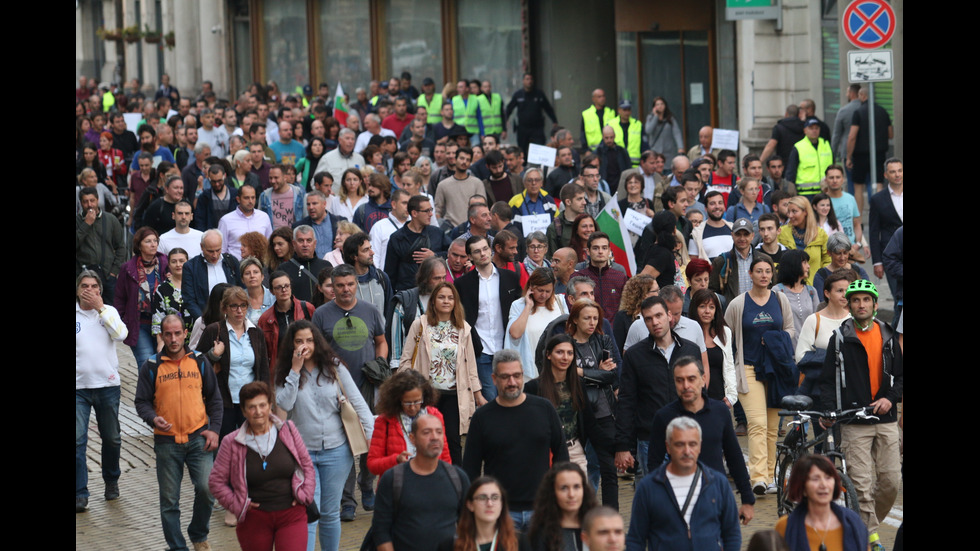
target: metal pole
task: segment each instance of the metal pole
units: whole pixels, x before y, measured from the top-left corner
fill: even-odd
[[[869,151],[870,165],[870,175],[868,185],[868,197],[870,206],[870,198],[876,189],[877,181],[877,164],[876,153],[875,124],[874,95],[874,82],[869,82],[869,97],[868,101],[869,113],[868,121],[869,125],[869,131],[870,147]]]

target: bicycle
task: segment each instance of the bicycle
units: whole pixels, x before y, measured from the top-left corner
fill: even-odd
[[[793,466],[798,459],[813,452],[812,448],[819,444],[824,443],[823,455],[827,456],[835,465],[841,479],[841,491],[837,503],[860,514],[858,495],[852,481],[847,474],[846,458],[835,446],[834,430],[829,429],[814,439],[808,439],[806,425],[813,419],[828,419],[838,422],[846,422],[857,419],[866,420],[878,420],[876,416],[870,414],[873,408],[866,407],[837,411],[814,411],[806,409],[812,406],[812,399],[802,395],[791,395],[783,398],[781,405],[784,409],[777,414],[783,417],[793,416],[797,418],[789,423],[790,428],[783,442],[777,445],[776,482],[777,512],[780,517],[791,512],[797,505],[787,498],[789,476]]]

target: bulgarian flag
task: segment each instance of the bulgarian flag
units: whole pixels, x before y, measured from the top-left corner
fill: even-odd
[[[623,215],[617,202],[613,199],[609,201],[596,219],[598,230],[608,234],[610,239],[610,247],[615,261],[626,268],[628,277],[632,277],[636,272],[636,262],[628,231],[623,222]]]
[[[338,82],[335,94],[335,99],[333,109],[333,116],[339,123],[342,129],[346,127],[348,115],[348,108],[346,103],[342,86],[340,82]]]

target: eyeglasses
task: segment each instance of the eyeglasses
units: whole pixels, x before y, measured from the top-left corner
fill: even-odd
[[[408,402],[402,402],[402,406],[405,407],[411,407],[420,406],[424,403],[421,399],[416,401]]]
[[[248,307],[248,305],[243,303],[241,304],[229,304],[228,307],[231,310],[246,310]]]
[[[506,374],[495,374],[494,376],[499,379],[505,381],[512,379],[519,380],[523,378],[523,372],[516,372],[518,373]]]
[[[286,291],[291,289],[291,284],[286,284],[275,286],[273,287],[273,291],[278,292]]]
[[[432,213],[434,209],[431,207],[427,209],[421,209],[417,210],[417,212],[424,213]]]
[[[489,502],[496,503],[501,501],[501,494],[493,494],[489,495],[483,494],[479,494],[474,496],[473,497],[473,501],[482,502]]]
[[[528,245],[527,249],[532,250],[539,250],[546,249],[548,245],[542,244],[538,244],[534,245]]]

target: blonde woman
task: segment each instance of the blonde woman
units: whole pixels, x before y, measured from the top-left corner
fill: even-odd
[[[830,265],[832,260],[827,248],[828,235],[818,224],[815,214],[809,201],[803,196],[790,197],[787,211],[789,221],[780,230],[778,242],[790,249],[798,249],[803,250],[808,254],[810,270],[806,283],[812,286],[815,273],[825,266]]]

